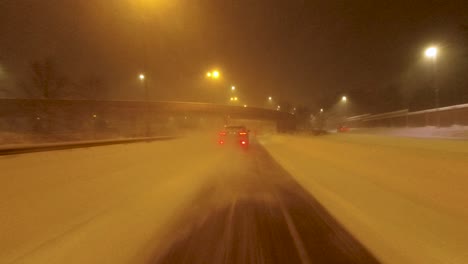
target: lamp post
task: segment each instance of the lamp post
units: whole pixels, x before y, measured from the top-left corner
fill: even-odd
[[[145,75],[144,73],[140,73],[138,77],[142,84],[144,89],[145,97],[145,114],[146,118],[145,123],[145,136],[148,137],[151,135],[150,120],[150,115],[149,98],[149,94],[146,76]]]
[[[438,128],[440,125],[439,100],[439,89],[436,84],[436,62],[438,51],[437,47],[430,47],[425,50],[425,56],[431,60],[431,64],[432,70],[431,76],[432,88],[434,89],[435,103],[436,112],[437,118],[437,124]]]
[[[206,77],[212,79],[219,79],[221,75],[219,71],[218,70],[214,70],[206,73]]]
[[[218,85],[219,83],[218,82],[221,77],[221,74],[219,70],[215,69],[214,70],[208,71],[206,74],[206,78],[212,81],[214,82],[209,86],[220,88],[218,86]],[[219,99],[220,91],[216,91],[218,90],[216,88],[215,90],[210,92],[211,101],[212,103],[216,103]],[[210,101],[209,99],[208,101]]]
[[[348,112],[347,105],[348,100],[347,96],[342,96],[341,99],[341,101],[343,105],[343,120],[346,121],[346,117],[348,113],[346,112]]]
[[[149,102],[149,93],[148,86],[145,74],[141,73],[139,76],[139,78],[143,85],[145,97],[145,101]]]
[[[265,99],[267,99],[265,103],[264,102],[264,107],[268,109],[274,109],[274,104],[273,97],[271,96],[269,96]]]

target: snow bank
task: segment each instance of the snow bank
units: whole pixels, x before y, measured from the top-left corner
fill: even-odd
[[[325,137],[276,136],[263,139],[262,143],[277,161],[327,209],[340,222],[360,241],[384,263],[468,263],[468,176],[468,141],[408,138],[345,134],[336,134]]]
[[[463,126],[455,125],[450,127],[436,127],[432,126],[422,127],[395,128],[386,128],[382,127],[376,128],[355,128],[351,129],[350,133],[376,134],[381,135],[386,135],[407,137],[426,138],[434,138],[457,139],[468,139],[468,126]]]
[[[187,207],[206,182],[208,177],[214,177],[212,164],[218,164],[225,158],[218,150],[216,143],[206,144],[207,140],[197,136],[196,139],[186,138],[176,140],[68,150],[0,157],[0,263],[72,263],[146,263],[152,258],[155,249],[163,245],[164,228],[182,209]]]

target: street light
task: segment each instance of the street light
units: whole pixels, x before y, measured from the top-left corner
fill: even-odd
[[[436,84],[436,62],[438,51],[437,47],[430,47],[425,50],[425,56],[430,59],[431,59],[432,63],[432,85],[434,90],[435,96],[435,107],[438,111],[439,105],[439,90]],[[440,126],[440,114],[437,110],[437,126]]]
[[[238,97],[234,97],[234,101],[238,101]]]
[[[322,108],[321,107],[320,112],[323,113],[324,109]]]
[[[145,96],[145,101],[148,102],[149,100],[149,96],[148,83],[149,82],[145,81],[146,76],[142,73],[140,73],[138,77],[143,84]],[[151,129],[150,125],[149,114],[150,109],[148,104],[145,104],[145,108],[146,115],[145,120],[146,118],[145,124],[146,128],[146,136],[149,137],[151,133]]]
[[[272,97],[270,95],[268,98],[269,101],[272,101]]]
[[[236,90],[236,87],[235,86],[231,86],[231,90],[234,91]]]
[[[220,72],[218,70],[214,70],[210,72],[208,72],[206,73],[206,77],[208,78],[215,79],[219,79],[220,77]]]
[[[348,99],[347,96],[342,96],[341,101],[343,105],[342,107],[343,109],[343,115],[344,119],[345,119],[348,113],[346,112],[348,112],[347,105],[348,105],[347,102]]]
[[[218,86],[219,82],[218,84],[214,84],[218,82],[217,80],[220,79],[221,75],[219,70],[213,70],[212,71],[208,71],[205,75],[207,79],[209,79],[213,80],[212,85],[214,86]],[[214,103],[220,99],[220,93],[219,89],[215,89],[219,91],[216,92],[216,91],[211,94],[211,98],[213,104]]]
[[[148,89],[147,84],[146,77],[144,73],[140,73],[138,77],[140,81],[144,84],[145,98],[146,101],[150,100],[149,99]]]
[[[425,54],[426,57],[435,59],[437,57],[438,49],[435,47],[430,47],[426,49]]]
[[[248,107],[246,106],[248,105],[244,104],[244,108]]]

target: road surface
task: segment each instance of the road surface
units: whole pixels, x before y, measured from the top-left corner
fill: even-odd
[[[182,222],[174,225],[174,231],[186,226],[187,230],[183,230],[156,263],[305,263],[377,263],[376,259],[356,240],[345,230],[318,204],[316,200],[295,182],[292,177],[277,164],[263,148],[254,141],[248,150],[241,149],[237,146],[219,150],[225,152],[227,158],[215,173],[215,180],[207,186],[182,217]]]
[[[378,263],[466,263],[468,243],[466,197],[467,180],[464,174],[468,158],[466,142],[436,141],[423,141],[351,135],[347,136],[338,135],[322,137],[278,136],[263,137],[247,151],[215,145],[215,135],[194,135],[186,138],[168,141],[99,147],[17,155],[0,157],[0,263]]]

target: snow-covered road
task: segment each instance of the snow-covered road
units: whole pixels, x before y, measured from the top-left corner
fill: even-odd
[[[148,263],[158,255],[158,250],[170,247],[173,227],[187,216],[187,207],[195,215],[202,211],[205,216],[193,216],[204,219],[212,213],[201,204],[223,204],[262,217],[260,211],[273,214],[279,210],[277,205],[264,208],[258,201],[258,192],[262,193],[261,197],[284,197],[285,210],[291,214],[291,221],[296,223],[295,231],[305,255],[316,244],[311,236],[326,233],[333,244],[339,244],[341,236],[347,241],[353,241],[335,226],[324,233],[309,226],[327,226],[334,221],[319,222],[313,215],[325,215],[315,206],[291,203],[291,201],[312,201],[314,196],[331,214],[340,223],[376,257],[384,263],[468,263],[468,142],[428,139],[418,139],[357,135],[335,135],[319,137],[276,135],[261,138],[260,142],[287,172],[281,172],[261,149],[244,153],[242,158],[235,153],[221,150],[214,142],[213,137],[197,135],[175,140],[25,154],[0,157],[0,263]],[[243,227],[252,230],[251,223],[260,221],[236,210]],[[260,245],[263,250],[278,243],[293,243],[288,239]],[[199,239],[205,236],[213,238],[218,236],[214,230],[194,236]],[[242,202],[229,204],[232,197],[243,197]],[[305,190],[292,184],[290,178],[296,180]],[[273,223],[271,218],[264,216],[262,223]],[[257,234],[266,236],[270,232],[262,231]],[[252,197],[257,202],[245,204]],[[174,252],[186,252],[180,248]],[[179,233],[187,232],[182,227]],[[281,248],[292,248],[285,244]]]

